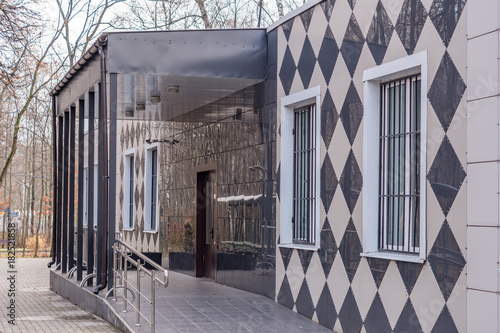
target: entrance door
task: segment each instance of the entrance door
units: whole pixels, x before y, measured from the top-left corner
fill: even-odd
[[[196,277],[206,277],[215,279],[216,269],[216,256],[217,254],[215,238],[216,233],[215,212],[215,171],[207,171],[197,173],[197,215],[196,246]]]

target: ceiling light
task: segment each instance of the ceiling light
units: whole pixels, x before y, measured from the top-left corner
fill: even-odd
[[[150,99],[151,103],[152,103],[156,104],[161,102],[161,96],[160,91],[156,90],[152,90],[150,95]]]
[[[169,85],[167,89],[168,92],[171,93],[179,93],[179,86],[177,85]]]

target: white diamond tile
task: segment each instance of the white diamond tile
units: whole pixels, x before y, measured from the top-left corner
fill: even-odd
[[[467,128],[466,124],[467,122],[466,118],[467,106],[466,95],[464,94],[458,106],[455,114],[453,118],[447,131],[447,135],[461,164],[465,166],[467,161],[466,151],[467,149]]]
[[[355,86],[359,96],[360,100],[362,101],[364,100],[363,77],[363,71],[376,66],[376,64],[367,43],[364,43],[358,62],[356,69],[353,76],[353,82]]]
[[[277,62],[278,74],[281,67],[285,53],[287,44],[287,41],[283,31],[283,29],[281,25],[277,30]]]
[[[289,93],[292,94],[305,90],[299,73],[298,71],[299,70],[295,71],[295,75],[292,83],[291,88]]]
[[[469,38],[473,38],[486,33],[493,31],[499,27],[499,2],[496,0],[485,0],[481,1],[468,1],[466,6],[467,10],[467,33]]]
[[[361,189],[358,199],[353,211],[352,216],[353,222],[354,224],[360,240],[363,246],[363,199],[362,201],[363,195],[363,189]]]
[[[394,30],[384,57],[383,63],[384,61],[384,63],[396,60],[407,56],[407,53],[396,31],[397,30]],[[402,3],[402,1],[393,1],[391,2]],[[393,20],[393,22],[397,22],[395,21]]]
[[[304,274],[302,266],[298,255],[298,251],[294,250],[289,263],[286,273],[291,290],[294,300],[296,300],[304,279]]]
[[[309,28],[308,36],[315,54],[317,57],[323,41],[324,36],[328,23],[321,7],[316,7],[313,14]]]
[[[469,227],[467,231],[467,245],[468,279],[467,283],[469,288],[471,288],[494,292],[498,292],[498,274],[499,276],[498,263],[499,260],[498,255],[498,230],[494,227]]]
[[[321,69],[318,63],[319,62],[316,62],[311,78],[309,85],[309,89],[310,88],[317,86],[321,86],[320,90],[321,92],[321,98],[320,105],[321,105],[326,94],[326,91],[328,87],[326,83],[325,79],[321,71]]]
[[[499,104],[498,96],[473,101],[468,103],[467,132],[467,156],[468,162],[474,162],[494,160],[498,159],[499,155]]]
[[[458,22],[456,26],[452,37],[447,48],[447,50],[461,76],[465,80],[466,76],[467,56],[467,17],[470,12],[468,9],[465,9],[462,13]],[[470,5],[471,4],[467,4],[466,8]]]
[[[363,170],[363,162],[364,164],[363,157],[363,136],[364,116],[359,125],[358,131],[354,140],[352,147],[353,152],[356,157],[360,170]]]
[[[327,214],[337,245],[339,245],[344,233],[350,218],[350,213],[340,187],[337,187],[328,214]]]
[[[441,312],[445,302],[435,277],[428,263],[426,263],[423,268],[415,285],[410,297],[424,333],[430,332],[434,326],[435,323]]]
[[[339,119],[332,136],[331,143],[328,150],[335,173],[340,178],[350,151],[350,145],[342,123],[339,117]]]
[[[395,326],[408,297],[407,291],[395,262],[391,261],[389,265],[379,288],[379,293],[392,329]],[[372,278],[371,273],[369,278]]]
[[[336,320],[333,330],[335,332],[343,332],[341,324],[340,325],[340,320]]]
[[[331,293],[335,308],[337,309],[337,312],[339,312],[343,304],[346,295],[350,285],[341,256],[337,253],[327,280],[328,285]]]
[[[418,41],[414,51],[416,53],[423,51],[427,51],[427,55],[428,87],[432,84],[433,79],[441,62],[442,56],[444,55],[446,48],[434,25],[430,19],[427,19],[425,23]]]
[[[427,172],[428,172],[440,147],[444,137],[445,133],[443,128],[433,108],[430,103],[427,103],[427,142],[426,146],[427,168]]]
[[[497,94],[499,90],[498,83],[499,77],[498,72],[499,68],[498,59],[499,53],[498,49],[499,45],[499,32],[494,32],[468,41],[467,66],[467,96],[468,100],[476,99],[491,96]]]
[[[353,11],[360,28],[364,36],[366,37],[368,31],[372,21],[378,1],[370,0],[357,0]]]
[[[312,257],[306,274],[306,278],[309,289],[314,306],[317,304],[326,281],[324,272],[320,261],[318,252],[315,252]]]
[[[404,1],[385,0],[381,0],[382,4],[383,4],[385,9],[393,24],[393,26],[395,26],[402,7]]]
[[[351,80],[349,72],[346,66],[340,51],[334,68],[332,74],[332,79],[330,80],[329,87],[332,98],[337,109],[339,113],[343,104],[348,90],[350,85]]]
[[[427,12],[428,13],[432,5],[433,1],[434,0],[420,0],[424,7]]]
[[[466,333],[466,315],[464,315],[467,310],[467,293],[466,282],[467,278],[466,274],[462,273],[457,282],[451,294],[447,301],[447,306],[452,316],[459,333]]]
[[[300,16],[296,16],[294,20],[295,20],[293,24],[288,43],[292,55],[296,62],[297,62],[300,57],[306,36],[306,32],[301,19]]]
[[[347,0],[336,0],[329,23],[339,48],[342,43],[348,24],[350,17],[351,10]]]
[[[278,248],[276,251],[276,266],[275,279],[276,291],[277,291],[275,296],[277,297],[277,293],[279,292],[279,289],[285,276],[285,271],[284,264],[282,259],[280,250]]]
[[[499,173],[499,166],[497,162],[491,162],[489,163],[479,163],[469,164],[467,170],[468,174],[467,183],[467,225],[497,226],[499,219],[499,187],[498,183]]]
[[[438,234],[441,229],[442,223],[445,219],[445,217],[434,193],[428,181],[426,181],[427,199],[427,205],[426,209],[427,217],[426,231],[427,237],[427,254],[429,253]]]
[[[473,290],[467,290],[467,332],[498,332],[499,329],[498,324],[498,317],[499,313],[498,304],[498,298],[497,294]]]
[[[452,206],[446,218],[457,242],[457,243],[462,251],[465,251],[466,247],[467,220],[467,193],[468,185],[465,181],[461,186]]]
[[[375,283],[372,276],[370,268],[367,262],[366,258],[361,258],[361,260],[354,277],[351,285],[362,319],[364,320],[369,310],[377,291]]]

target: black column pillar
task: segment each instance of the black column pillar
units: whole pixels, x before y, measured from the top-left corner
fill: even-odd
[[[70,107],[70,145],[69,147],[70,151],[69,182],[69,213],[68,236],[68,256],[69,261],[68,268],[71,269],[75,265],[74,258],[74,232],[75,202],[75,150],[76,134],[75,130],[76,120],[76,113],[75,106]]]
[[[94,142],[95,132],[94,128],[95,126],[95,92],[89,92],[88,97],[89,122],[88,139],[88,197],[87,201],[88,205],[87,216],[87,239],[88,243],[87,250],[87,274],[92,274],[94,271],[94,211],[94,176],[94,150],[95,146]],[[89,279],[88,284],[92,286],[92,279]]]
[[[69,191],[68,187],[69,157],[69,112],[65,111],[64,114],[64,135],[63,170],[63,205],[62,246],[62,273],[67,273],[68,255],[68,197]]]
[[[57,127],[56,104],[56,97],[52,95],[52,141],[53,149],[52,154],[53,164],[53,193],[52,198],[53,202],[52,209],[52,231],[51,252],[50,254],[52,259],[48,264],[49,269],[56,261],[56,254],[57,232],[57,226],[58,222],[57,217],[57,193],[58,195],[57,182],[58,177],[57,170]]]
[[[58,121],[58,150],[57,175],[58,173],[57,182],[57,189],[58,187],[57,196],[57,222],[56,251],[56,265],[61,264],[61,252],[62,230],[62,199],[63,185],[62,187],[63,179],[63,148],[64,118],[59,116]]]
[[[115,239],[115,234],[116,230],[115,225],[116,201],[116,178],[117,128],[117,74],[110,74],[110,132],[109,139],[110,143],[109,174],[109,223],[108,246],[108,291],[113,287],[113,279],[111,278],[113,270],[114,261],[112,260],[113,256],[113,246]]]
[[[77,229],[77,281],[82,280],[83,260],[83,222],[85,216],[84,213],[84,176],[84,151],[85,147],[84,140],[84,111],[85,101],[80,99],[78,109],[79,113],[78,136],[78,145],[79,143],[78,152],[78,206]]]

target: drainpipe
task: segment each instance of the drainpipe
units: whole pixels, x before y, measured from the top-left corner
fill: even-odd
[[[108,241],[108,204],[109,206],[108,187],[109,178],[108,169],[108,156],[107,109],[106,74],[107,70],[106,65],[106,54],[103,46],[105,46],[107,42],[107,36],[103,35],[99,39],[98,51],[100,56],[101,80],[99,96],[100,98],[100,105],[99,124],[103,132],[104,143],[103,152],[103,181],[103,198],[104,196],[103,205],[103,238],[100,245],[102,258],[101,263],[101,283],[94,290],[94,294],[98,294],[102,290],[106,288],[107,284],[107,267],[108,253],[107,249]]]
[[[57,200],[57,145],[56,120],[56,99],[55,95],[52,95],[52,132],[53,154],[53,206],[52,215],[53,219],[52,232],[51,257],[52,257],[51,261],[47,265],[49,269],[56,261],[56,240],[57,242],[56,234],[57,216],[56,212]]]

